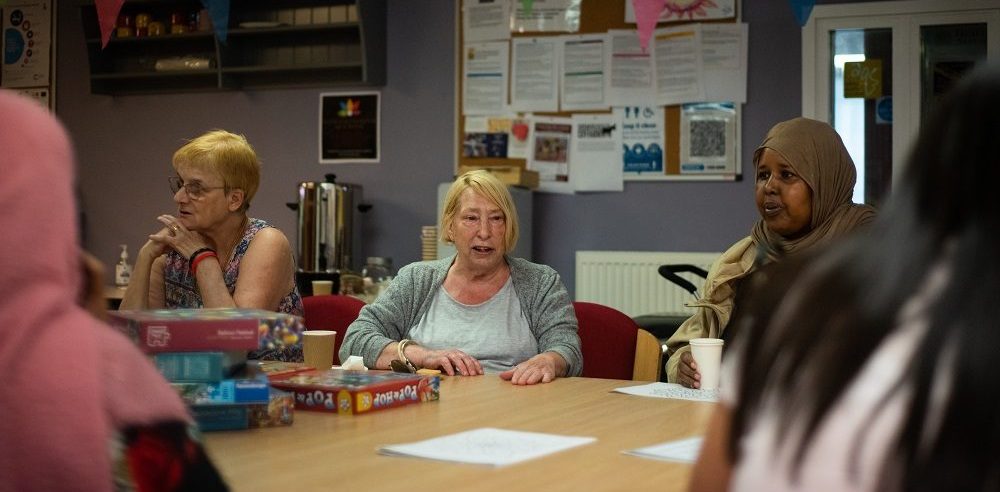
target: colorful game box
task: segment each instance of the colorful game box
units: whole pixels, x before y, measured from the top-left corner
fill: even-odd
[[[260,403],[246,403],[193,405],[189,406],[192,414],[201,431],[235,430],[253,428],[284,426],[292,425],[294,418],[294,398],[292,394],[282,391],[272,389],[268,400]]]
[[[171,385],[188,405],[234,403],[266,403],[269,399],[269,382],[264,374],[253,378],[233,379],[227,379],[211,382],[172,382]]]
[[[154,363],[165,378],[169,381],[200,382],[211,382],[233,377],[245,369],[247,362],[247,351],[240,351],[218,352],[181,352],[159,353],[152,356]]]
[[[361,414],[411,404],[439,400],[440,376],[434,376],[373,370],[369,371],[357,371],[332,369],[325,371],[308,371],[272,378],[271,383],[273,387],[294,393],[296,405],[298,409],[331,412],[342,414]]]
[[[173,309],[109,311],[111,322],[133,339],[139,348],[147,353],[278,349],[301,343],[301,335],[305,328],[301,318],[296,316],[264,310],[250,309],[223,308],[219,309]]]

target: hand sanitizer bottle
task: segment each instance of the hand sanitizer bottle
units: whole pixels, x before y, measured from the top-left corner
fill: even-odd
[[[120,244],[121,250],[120,259],[115,268],[115,285],[124,287],[128,285],[130,279],[131,267],[128,262],[127,244]]]

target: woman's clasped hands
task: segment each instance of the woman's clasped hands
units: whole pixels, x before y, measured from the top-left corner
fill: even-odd
[[[156,233],[149,236],[149,241],[143,248],[154,248],[153,257],[157,257],[172,249],[186,258],[199,249],[205,247],[206,242],[200,233],[188,229],[175,217],[168,214],[157,216],[158,221],[165,226]]]

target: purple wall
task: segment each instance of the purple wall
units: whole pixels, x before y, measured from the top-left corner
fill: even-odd
[[[324,173],[335,172],[340,181],[364,186],[365,201],[375,206],[366,218],[364,255],[393,257],[396,267],[420,259],[420,226],[436,223],[436,185],[453,178],[455,2],[448,0],[388,0],[388,82],[382,89],[382,162],[378,164],[318,165],[317,161],[317,108],[319,89],[113,97],[89,94],[87,58],[77,8],[69,2],[59,2],[57,110],[73,137],[78,153],[81,196],[88,220],[86,247],[109,265],[117,261],[118,243],[127,243],[133,255],[156,226],[155,216],[175,210],[165,178],[172,174],[169,158],[182,141],[215,127],[245,134],[264,162],[263,181],[250,213],[271,222],[295,241],[295,216],[284,204],[294,200],[298,181],[321,180]],[[753,2],[743,17],[750,25],[748,104],[744,106],[742,131],[743,181],[734,183],[628,182],[623,193],[565,195],[535,194],[533,226],[535,260],[558,269],[571,292],[574,284],[574,251],[586,249],[680,251],[720,251],[748,233],[755,218],[751,162],[753,150],[771,124],[800,114],[800,32],[786,1]]]

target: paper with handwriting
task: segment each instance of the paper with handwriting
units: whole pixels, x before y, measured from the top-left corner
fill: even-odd
[[[716,402],[718,399],[718,390],[703,390],[687,388],[675,383],[667,383],[657,382],[644,385],[617,388],[612,391],[622,393],[633,395],[649,397],[677,399],[708,402]]]
[[[673,461],[685,463],[694,463],[696,460],[702,446],[703,437],[699,436],[680,440],[671,441],[655,445],[623,451],[626,454],[647,458],[668,461]]]
[[[494,466],[505,466],[544,456],[597,441],[595,437],[578,437],[490,428],[482,428],[416,442],[381,446],[378,453],[395,456],[405,456],[445,461]]]

